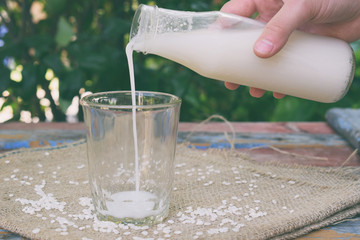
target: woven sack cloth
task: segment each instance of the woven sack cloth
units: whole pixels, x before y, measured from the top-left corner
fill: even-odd
[[[183,144],[177,146],[174,187],[172,195],[169,217],[162,223],[152,226],[139,226],[118,224],[97,220],[93,213],[88,178],[85,140],[60,146],[17,150],[0,155],[0,227],[32,239],[181,239],[291,239],[328,225],[354,216],[360,213],[360,185],[358,169],[340,168],[336,169],[298,166],[285,166],[277,164],[258,164],[249,157],[236,150],[195,150]]]

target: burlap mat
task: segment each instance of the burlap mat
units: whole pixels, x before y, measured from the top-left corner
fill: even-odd
[[[93,215],[89,189],[86,162],[86,144],[82,141],[57,147],[19,150],[0,155],[0,227],[32,239],[208,239],[289,239],[360,213],[360,182],[356,172],[338,169],[292,166],[259,165],[237,151],[225,150],[193,150],[183,145],[178,146],[176,158],[174,187],[169,217],[160,225],[139,227],[98,221]]]

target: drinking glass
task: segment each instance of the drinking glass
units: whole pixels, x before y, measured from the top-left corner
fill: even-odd
[[[143,224],[149,225],[161,222],[167,216],[169,211],[170,197],[174,175],[174,160],[181,99],[171,94],[157,92],[135,91],[136,104],[132,105],[132,98],[131,91],[115,91],[91,94],[83,97],[80,102],[82,106],[87,133],[87,149],[89,173],[89,181],[91,188],[93,203],[98,219],[124,223]]]

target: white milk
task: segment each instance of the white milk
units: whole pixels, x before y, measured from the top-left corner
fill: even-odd
[[[136,113],[135,84],[133,64],[133,56],[132,58],[133,50],[132,48],[133,46],[131,41],[126,48],[126,52],[128,60],[130,79],[132,99],[132,113],[133,131],[135,163],[135,174],[136,184],[135,191],[127,191],[115,193],[110,196],[110,200],[106,201],[107,210],[100,211],[104,215],[110,215],[114,217],[121,218],[133,218],[138,219],[150,216],[159,214],[161,209],[153,210],[156,208],[156,204],[158,200],[157,196],[149,192],[140,191],[140,175],[139,168],[138,145],[137,133],[136,120]]]
[[[158,200],[157,196],[151,193],[143,191],[125,191],[123,192],[119,192],[114,194],[110,196],[110,200],[106,201],[107,211],[103,210],[100,212],[104,215],[110,215],[117,218],[130,218],[139,219],[144,218],[148,216],[158,215],[161,209],[154,210]]]
[[[139,191],[140,187],[140,176],[139,169],[138,148],[137,134],[136,119],[136,114],[135,83],[134,71],[133,62],[133,44],[134,43],[130,42],[129,43],[126,47],[126,53],[128,62],[130,79],[131,88],[132,102],[132,118],[133,132],[134,150],[135,160],[134,158],[135,164],[135,171],[136,187],[136,191]]]
[[[131,41],[135,41],[134,50],[158,55],[179,63],[209,78],[245,85],[321,102],[334,102],[343,97],[351,83],[354,64],[352,48],[345,42],[337,39],[311,35],[297,31],[293,33],[283,50],[270,59],[262,59],[253,54],[253,46],[256,40],[260,35],[263,29],[244,29],[240,31],[222,30],[201,30],[185,32],[157,34],[153,39],[147,39],[134,37]]]

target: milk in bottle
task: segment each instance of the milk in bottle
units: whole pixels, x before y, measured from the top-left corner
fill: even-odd
[[[134,50],[145,53],[155,54],[179,63],[206,77],[215,79],[263,89],[297,97],[327,103],[334,102],[342,98],[346,93],[352,81],[354,73],[354,59],[352,49],[348,43],[338,39],[310,34],[299,31],[295,31],[290,37],[288,42],[280,52],[271,58],[263,59],[256,56],[253,51],[253,45],[263,30],[264,24],[254,20],[220,12],[186,12],[163,9],[153,6],[140,5],[134,18],[130,35]]]

